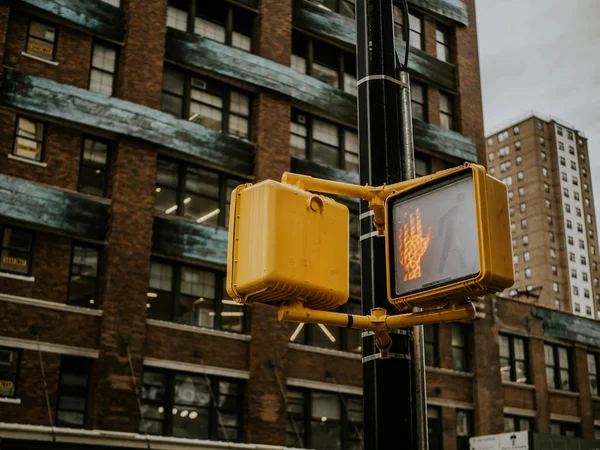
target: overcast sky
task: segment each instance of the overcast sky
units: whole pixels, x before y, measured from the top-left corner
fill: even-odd
[[[486,133],[510,120],[533,110],[543,114],[552,115],[574,125],[588,137],[591,168],[597,216],[600,220],[600,0],[476,0],[476,6],[483,98],[484,121]]]

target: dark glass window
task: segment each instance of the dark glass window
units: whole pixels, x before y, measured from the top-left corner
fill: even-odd
[[[29,160],[37,161],[41,161],[43,156],[44,134],[44,125],[40,122],[31,120],[21,117],[17,118],[16,135],[13,151],[13,155]]]
[[[520,417],[516,416],[506,415],[504,417],[504,431],[507,432],[524,431],[528,431],[533,430],[533,422],[531,418]]]
[[[224,174],[208,170],[195,166],[159,159],[157,169],[156,193],[155,202],[155,210],[162,213],[181,216],[193,219],[198,223],[215,226],[228,226],[230,201],[232,191],[242,182],[238,179],[230,178]]]
[[[600,354],[594,353],[587,353],[588,365],[588,370],[591,392],[593,396],[600,396],[600,388],[598,384],[598,369],[600,366]]]
[[[578,424],[574,423],[551,421],[551,434],[560,436],[575,437],[580,436],[580,428]]]
[[[89,90],[95,92],[109,96],[113,95],[115,86],[115,77],[117,61],[117,53],[116,49],[107,46],[103,44],[95,43],[93,48],[91,65],[89,83]]]
[[[500,367],[502,380],[511,381],[522,383],[528,383],[528,377],[526,341],[526,339],[515,336],[499,334],[500,346]]]
[[[411,81],[411,96],[412,112],[413,118],[426,122],[427,121],[426,112],[426,85],[415,81]]]
[[[248,94],[230,87],[217,81],[190,75],[166,66],[163,73],[163,81],[161,101],[161,110],[180,118],[188,120],[219,132],[225,132],[230,135],[245,140],[250,140],[251,125],[250,121],[251,109],[251,100]]]
[[[289,323],[290,342],[317,347],[352,352],[360,353],[362,349],[361,344],[361,331],[347,328],[333,327],[317,324]],[[361,306],[359,302],[350,300],[336,311],[348,314],[361,314]]]
[[[1,247],[0,250],[0,271],[13,273],[26,276],[30,274],[31,268],[33,233],[29,231],[17,228],[4,226],[0,226]]]
[[[410,45],[419,49],[423,50],[423,19],[415,14],[409,12],[410,34]],[[404,40],[404,9],[399,5],[394,5],[393,8],[394,23],[395,29],[395,37],[398,39]]]
[[[55,47],[57,30],[55,26],[35,20],[30,20],[26,45],[26,52],[37,57],[49,60],[55,60]]]
[[[319,450],[339,449],[344,450],[360,450],[363,446],[363,406],[361,398],[342,394],[294,389],[289,389],[287,395],[288,420],[287,425],[287,446],[301,448],[313,448]]]
[[[97,308],[99,256],[99,251],[97,248],[88,246],[81,244],[74,244],[73,246],[69,287],[67,304],[91,308]]]
[[[443,61],[447,62],[451,62],[450,37],[450,29],[448,26],[438,23],[436,26],[436,48],[437,58]]]
[[[75,428],[81,428],[86,426],[86,422],[88,406],[88,400],[90,388],[90,381],[93,362],[91,359],[66,356],[62,356],[61,360],[60,379],[58,391],[58,396],[56,412],[56,425],[61,426]]]
[[[452,323],[452,347],[453,369],[458,371],[467,372],[469,371],[468,348],[468,330],[467,325],[459,323]]]
[[[451,96],[447,94],[440,92],[440,124],[442,128],[449,130],[454,130],[454,117],[453,100]]]
[[[16,397],[20,360],[20,351],[18,350],[4,347],[0,347],[0,397]]]
[[[546,375],[549,389],[550,388],[565,390],[572,390],[573,386],[572,380],[571,361],[570,363],[571,356],[568,348],[551,344],[545,344],[544,347],[545,351],[546,371]]]
[[[200,268],[153,260],[150,269],[150,279],[148,292],[147,313],[148,318],[179,323],[188,325],[241,333],[245,331],[245,307],[232,300],[228,295],[225,289],[225,274]]]
[[[243,384],[237,380],[206,375],[180,372],[174,372],[145,368],[142,380],[142,412],[144,420],[140,422],[140,432],[145,433],[188,438],[218,440],[238,442],[242,439]]]
[[[440,407],[431,406],[427,406],[427,416],[428,430],[429,450],[443,450],[443,439],[442,416]]]
[[[425,365],[433,367],[439,367],[439,352],[438,331],[438,327],[437,323],[432,325],[426,325],[423,327],[424,331],[425,355]]]
[[[107,178],[107,170],[109,154],[109,145],[105,142],[90,138],[83,139],[83,146],[80,167],[80,173],[78,191],[93,195],[102,196],[106,196]]]
[[[315,39],[293,29],[292,42],[292,54],[291,67],[297,71],[311,76],[335,88],[341,89],[353,95],[357,95],[357,90],[356,79],[357,75],[356,68],[356,56],[328,43]]]
[[[252,51],[254,30],[255,13],[251,11],[223,1],[215,1],[207,2],[203,0],[192,1],[182,0],[169,0],[167,15],[167,26],[183,31],[193,32],[208,39],[247,51]],[[188,20],[192,17],[193,21]]]
[[[330,122],[292,109],[292,120],[290,124],[290,150],[291,156],[296,158],[312,160],[320,164],[358,173],[359,152],[358,147],[358,133],[354,130],[348,129]]]
[[[469,411],[460,410],[456,410],[456,430],[457,446],[457,450],[469,450],[469,438],[473,435],[472,428],[472,413]]]

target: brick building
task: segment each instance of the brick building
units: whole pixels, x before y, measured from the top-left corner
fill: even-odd
[[[279,176],[286,170],[357,183],[355,34],[350,1],[234,0],[189,1],[183,0],[15,0],[0,2],[0,57],[2,61],[0,107],[0,448],[265,448],[301,447],[360,449],[362,426],[360,335],[352,331],[277,323],[275,311],[267,307],[239,308],[224,292],[228,197],[234,185]],[[599,335],[594,322],[513,299],[491,298],[484,301],[485,317],[471,323],[444,324],[427,329],[428,397],[431,448],[450,450],[464,448],[468,437],[528,426],[538,431],[593,436],[600,419],[600,402],[595,381]],[[419,175],[467,161],[485,161],[474,2],[410,0],[414,123]],[[351,299],[344,310],[359,309],[357,204],[349,203],[353,211]]]
[[[516,284],[504,294],[511,296],[526,295],[537,299],[539,304],[570,312],[576,315],[596,319],[600,318],[600,275],[598,271],[597,232],[587,138],[575,127],[556,118],[531,113],[499,128],[487,137],[488,170],[508,185],[509,195]]]

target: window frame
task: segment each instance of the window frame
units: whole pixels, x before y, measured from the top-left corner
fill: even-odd
[[[587,353],[588,361],[588,378],[590,382],[590,389],[592,393],[592,396],[599,397],[600,395],[600,384],[599,386],[600,378],[600,353],[588,351]],[[589,361],[590,355],[594,359],[595,363],[595,373],[590,373]],[[591,384],[592,374],[595,378],[596,382],[596,391],[593,390]]]
[[[433,365],[429,365],[426,363],[427,357],[424,362],[425,362],[426,366],[439,368],[440,366],[439,326],[439,324],[430,324],[425,326],[432,330],[433,340],[429,341],[426,340],[427,334],[424,327],[423,333],[424,341],[424,350],[426,356],[426,349],[427,345],[432,345],[433,351]]]
[[[453,370],[468,373],[470,373],[471,370],[469,354],[470,348],[469,342],[470,336],[470,329],[468,324],[460,322],[451,322],[451,333],[452,337],[451,342],[452,356],[453,366]],[[465,369],[463,370],[457,369],[455,358],[455,349],[462,350],[462,363]],[[463,345],[461,346],[454,344],[455,330],[459,330],[463,341]]]
[[[47,132],[47,124],[40,120],[35,119],[31,119],[23,115],[18,114],[16,117],[13,135],[13,143],[10,154],[16,158],[23,159],[27,161],[31,161],[35,163],[44,163],[45,157],[46,144]],[[32,140],[41,145],[40,154],[39,160],[28,158],[25,156],[17,155],[16,153],[17,141],[20,136],[25,139]],[[18,135],[19,127],[19,120],[22,119],[32,122],[37,126],[39,124],[42,128],[42,138],[40,142],[36,139],[32,139]]]
[[[148,319],[177,324],[195,327],[199,329],[208,329],[243,335],[247,334],[249,323],[248,324],[249,317],[248,310],[244,305],[244,314],[241,323],[241,331],[225,330],[222,327],[222,317],[220,313],[223,312],[223,301],[226,293],[225,284],[226,274],[225,272],[202,266],[186,264],[180,262],[159,257],[151,256],[150,264],[154,263],[169,265],[171,268],[171,291],[164,291],[150,286],[150,275],[149,277],[147,291],[149,293],[157,291],[169,294],[170,299],[169,308],[169,317],[167,320],[159,318],[155,319],[148,316]],[[184,268],[212,273],[215,278],[215,293],[214,306],[212,310],[215,313],[214,318],[213,327],[205,327],[197,325],[184,324],[175,320],[177,307],[181,294],[181,275]],[[146,303],[151,302],[150,297]]]
[[[73,239],[70,252],[69,273],[67,288],[66,304],[93,309],[101,309],[101,298],[102,293],[100,279],[102,277],[104,257],[103,256],[103,248],[97,245],[93,245],[82,241],[74,240]],[[71,294],[74,260],[75,246],[96,250],[98,254],[95,281],[94,303],[84,307],[76,302],[71,302],[70,296]]]
[[[0,372],[9,376],[13,376],[13,380],[9,380],[13,382],[12,395],[0,396],[0,398],[17,398],[19,391],[19,382],[21,371],[21,366],[23,350],[21,349],[3,346],[0,346],[0,350],[16,353],[16,368],[14,374],[8,370],[0,370]],[[5,379],[2,381],[10,381]]]
[[[447,130],[452,131],[457,131],[456,122],[456,105],[455,98],[450,94],[439,90],[439,103],[440,123],[440,127]],[[445,96],[448,100],[450,107],[450,112],[444,111],[442,109],[442,96]],[[448,128],[443,125],[442,117],[447,117],[450,121],[450,127]]]
[[[113,153],[113,146],[111,141],[89,135],[83,135],[81,142],[81,148],[78,181],[78,191],[90,195],[95,195],[88,193],[82,191],[82,174],[84,167],[99,170],[104,170],[103,183],[103,192],[101,197],[105,198],[108,197],[109,173],[112,161],[111,157]],[[107,151],[106,164],[102,166],[98,164],[84,161],[85,144],[86,140],[90,140],[104,144],[107,146]]]
[[[574,383],[575,379],[573,371],[573,359],[572,348],[548,342],[544,342],[544,347],[551,347],[553,356],[553,365],[549,365],[545,357],[545,369],[547,374],[548,368],[553,368],[555,384],[559,386],[550,386],[550,380],[547,380],[548,388],[558,390],[572,392],[576,392]],[[562,381],[559,353],[559,349],[565,349],[567,354],[568,369],[567,367],[569,388],[565,390],[562,386]],[[562,370],[566,370],[563,367]]]
[[[508,358],[510,366],[510,375],[508,380],[502,380],[504,381],[508,381],[516,383],[529,384],[531,380],[529,362],[529,358],[528,339],[524,337],[505,333],[499,333],[499,336],[508,338],[508,344],[509,354]],[[515,340],[523,340],[524,360],[516,360]],[[518,381],[516,364],[518,361],[524,363],[526,381]],[[500,359],[502,357],[499,352]],[[500,339],[499,341],[499,347],[500,345]]]
[[[94,359],[90,358],[69,356],[70,355],[61,355],[61,360],[59,372],[56,400],[55,413],[55,422],[57,426],[61,426],[75,428],[87,428],[89,424],[90,408],[90,395],[92,391],[92,378],[94,362]],[[84,417],[83,422],[79,427],[73,424],[62,424],[58,417],[59,416],[59,412],[64,410],[59,407],[61,397],[66,393],[72,395],[82,394],[85,390],[85,407],[83,413]],[[87,385],[85,389],[64,386],[62,380],[65,372],[64,368],[66,359],[73,363],[76,359],[78,370],[87,369]],[[82,367],[83,360],[85,361],[86,367]],[[65,411],[77,411],[67,409]]]
[[[32,271],[33,259],[35,244],[35,232],[22,227],[17,227],[5,224],[0,224],[0,264],[5,250],[6,249],[10,250],[10,247],[4,247],[4,234],[6,229],[17,230],[30,234],[30,244],[28,252],[28,265],[26,274],[21,272],[9,270],[10,269],[0,269],[0,273],[8,273],[28,277],[32,276]],[[19,252],[24,252],[21,250],[16,250]]]
[[[107,95],[96,91],[92,91],[91,88],[92,72],[95,70],[104,74],[108,74],[112,76],[113,80],[112,79],[111,94],[107,96],[114,96],[118,85],[118,77],[119,69],[118,71],[120,53],[119,48],[97,39],[94,39],[92,43],[92,48],[90,58],[89,70],[88,75],[88,89],[91,92],[97,93],[100,95]],[[94,51],[97,45],[115,51],[115,62],[113,72],[109,72],[103,68],[96,67],[93,65],[94,55]]]
[[[40,19],[36,17],[30,17],[28,23],[27,32],[25,42],[25,47],[24,52],[29,55],[48,61],[56,62],[56,57],[58,40],[59,36],[59,29],[58,25],[50,22],[46,20]],[[55,39],[52,43],[52,58],[50,59],[28,52],[29,46],[29,42],[31,35],[31,26],[32,22],[37,22],[46,26],[54,28]],[[48,43],[49,41],[35,37],[33,39],[38,39]]]
[[[504,418],[505,422],[508,419],[513,421],[514,430],[509,431],[504,428],[505,433],[511,432],[526,431],[534,431],[534,423],[533,418],[529,417],[521,416],[510,414],[504,414]],[[522,420],[529,424],[527,429],[521,429]]]

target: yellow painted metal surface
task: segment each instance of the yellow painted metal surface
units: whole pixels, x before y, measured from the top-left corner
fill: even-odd
[[[346,206],[326,197],[314,194],[294,186],[269,180],[254,184],[239,185],[232,194],[229,232],[227,280],[227,293],[238,302],[249,304],[256,302],[278,305],[287,300],[304,300],[308,307],[321,310],[333,309],[347,302],[349,291],[349,212]]]
[[[386,202],[386,219],[385,232],[387,255],[388,300],[401,311],[416,307],[428,308],[440,306],[452,298],[473,297],[497,292],[511,286],[514,282],[508,199],[506,186],[498,180],[486,174],[485,168],[474,164],[468,164],[419,179],[417,184],[395,185]],[[403,208],[394,213],[393,208],[398,208],[401,203]],[[455,208],[449,206],[453,201],[457,202]],[[461,274],[461,263],[466,267]],[[450,191],[456,194],[451,199]]]

